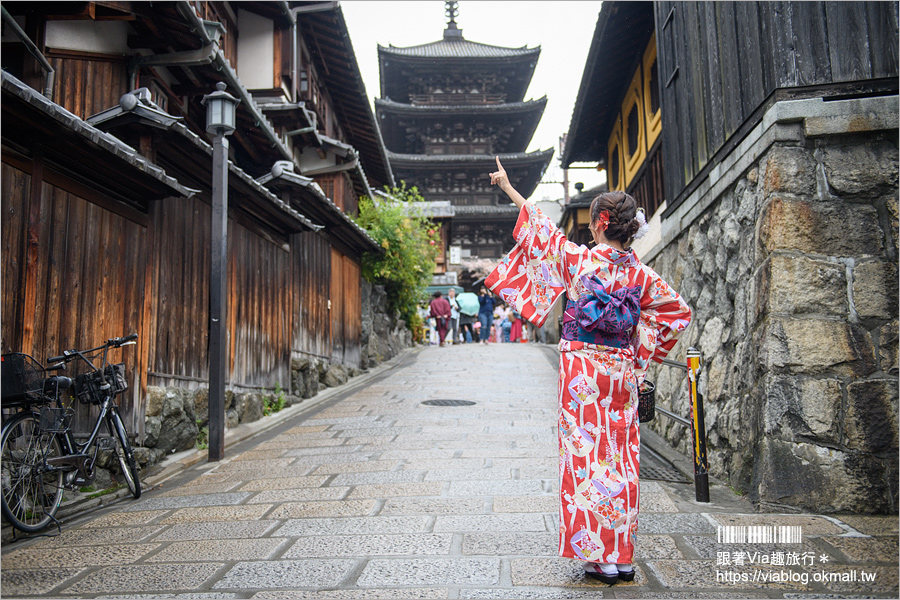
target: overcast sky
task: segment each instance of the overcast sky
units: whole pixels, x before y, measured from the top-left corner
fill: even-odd
[[[460,0],[457,22],[466,40],[498,46],[515,47],[541,47],[541,53],[525,99],[537,99],[546,95],[548,99],[541,121],[527,150],[532,151],[552,148],[556,151],[543,179],[547,182],[562,182],[562,171],[559,165],[559,137],[568,131],[589,48],[602,2],[588,1],[522,1]],[[444,2],[439,0],[394,1],[345,0],[340,2],[370,101],[380,96],[377,45],[411,46],[441,40],[445,26]],[[581,180],[587,189],[603,182],[605,176],[591,169],[571,169],[569,173],[570,193],[575,194],[574,183]],[[532,196],[532,200],[557,199],[563,197],[563,186],[558,183],[540,184]]]

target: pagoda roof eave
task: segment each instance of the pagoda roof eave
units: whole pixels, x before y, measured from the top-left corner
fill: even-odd
[[[539,55],[541,50],[540,46],[529,48],[525,46],[515,48],[496,46],[461,39],[452,41],[443,40],[414,46],[400,47],[390,45],[386,47],[379,44],[377,50],[379,55],[389,55],[395,59],[459,59],[463,60],[508,58],[535,57]]]
[[[494,155],[419,155],[399,154],[388,152],[389,157],[398,180],[403,180],[405,175],[414,182],[423,175],[436,170],[460,169],[478,178],[488,179],[488,174],[496,169]],[[532,194],[546,171],[554,153],[553,149],[527,153],[511,153],[498,155],[512,182],[523,196],[527,198]]]
[[[427,126],[438,123],[449,124],[460,120],[474,124],[483,123],[510,133],[508,137],[504,136],[504,141],[497,140],[494,151],[505,153],[526,148],[531,141],[544,113],[547,101],[546,96],[537,100],[499,105],[459,106],[438,107],[434,106],[420,107],[387,100],[375,99],[376,114],[380,123],[383,138],[389,150],[393,150],[399,153],[415,151],[415,144],[411,145],[403,133],[408,127]]]
[[[388,99],[375,98],[374,102],[376,109],[386,112],[407,115],[428,115],[440,116],[446,113],[481,115],[516,113],[543,112],[547,102],[547,95],[538,99],[523,101],[497,104],[469,105],[415,105],[398,102]]]
[[[388,156],[392,164],[407,166],[416,166],[427,168],[439,164],[443,166],[458,165],[463,166],[467,165],[478,166],[485,164],[495,165],[494,155],[474,154],[433,155],[403,154],[388,151]],[[501,162],[507,162],[510,166],[517,165],[524,165],[545,163],[549,164],[554,152],[553,148],[531,152],[509,153],[495,155],[500,158]]]

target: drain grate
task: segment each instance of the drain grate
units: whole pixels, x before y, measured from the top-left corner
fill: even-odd
[[[464,400],[458,399],[434,399],[432,400],[423,401],[422,404],[430,406],[470,406],[477,404],[473,401]]]
[[[689,479],[664,458],[646,446],[642,445],[641,451],[640,470],[640,478],[646,480],[668,481],[678,483],[690,483]]]

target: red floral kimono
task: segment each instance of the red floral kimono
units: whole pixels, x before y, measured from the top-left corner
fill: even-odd
[[[591,249],[571,243],[539,209],[526,202],[513,232],[517,244],[485,281],[488,287],[532,323],[542,327],[554,304],[565,291],[568,298],[560,344],[559,393],[559,474],[560,478],[559,555],[584,561],[625,564],[632,562],[639,507],[639,453],[638,390],[651,359],[659,361],[666,356],[690,321],[690,308],[650,267],[641,264],[632,250],[620,251],[602,244]]]

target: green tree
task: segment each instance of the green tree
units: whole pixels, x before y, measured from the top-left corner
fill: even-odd
[[[417,304],[426,299],[425,289],[431,282],[437,257],[441,247],[438,227],[424,215],[424,200],[416,187],[407,188],[403,181],[399,187],[385,188],[385,196],[374,199],[364,196],[359,200],[359,216],[356,220],[383,249],[383,253],[365,253],[362,258],[362,275],[371,283],[385,286],[390,309],[397,311],[413,332],[422,323],[417,311]]]

